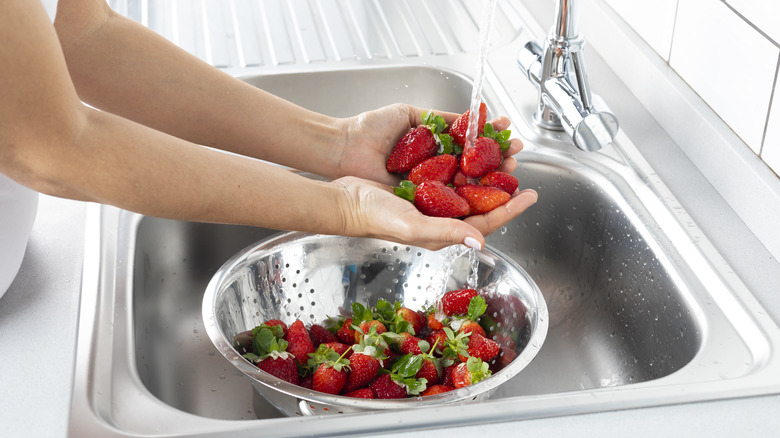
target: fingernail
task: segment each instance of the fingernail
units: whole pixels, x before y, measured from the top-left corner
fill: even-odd
[[[482,249],[481,244],[478,240],[472,237],[469,236],[464,239],[464,245],[468,247],[476,250],[480,250]]]

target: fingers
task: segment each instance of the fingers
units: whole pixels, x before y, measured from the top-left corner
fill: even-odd
[[[518,216],[537,201],[538,195],[533,189],[525,189],[514,196],[506,204],[482,215],[468,217],[463,221],[475,227],[485,237]]]

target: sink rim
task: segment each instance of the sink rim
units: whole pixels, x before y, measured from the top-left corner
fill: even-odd
[[[688,365],[673,374],[654,380],[620,387],[602,388],[554,394],[491,400],[464,408],[456,406],[429,409],[441,410],[465,423],[512,420],[718,399],[780,392],[780,362],[773,350],[780,344],[780,330],[734,272],[730,272],[726,263],[696,226],[686,227],[682,225],[692,221],[661,181],[653,176],[652,170],[627,137],[621,133],[615,150],[602,155],[580,156],[563,146],[559,150],[535,148],[533,139],[549,145],[550,139],[522,124],[518,127],[529,145],[519,158],[525,161],[544,152],[546,158],[595,160],[615,172],[616,177],[626,177],[616,171],[614,163],[635,174],[630,180],[647,183],[632,188],[640,199],[658,208],[652,216],[662,215],[678,226],[663,230],[663,235],[672,234],[669,243],[676,238],[673,248],[683,247],[687,256],[695,257],[712,275],[706,284],[714,286],[710,295],[717,308],[732,306],[736,313],[730,313],[730,324],[737,324],[750,333],[750,339],[743,339],[753,355],[753,363],[743,370],[721,380],[701,373],[701,362],[711,361],[717,346],[712,341],[718,334],[703,326],[702,348]],[[127,421],[150,415],[170,421],[186,422],[183,427],[169,431],[170,436],[245,431],[254,431],[266,424],[296,424],[296,435],[316,427],[309,421],[298,419],[251,420],[241,422],[209,419],[182,412],[161,402],[151,395],[138,378],[133,365],[97,355],[100,346],[128,350],[130,346],[112,341],[130,329],[125,320],[115,327],[114,308],[118,303],[110,290],[117,286],[127,288],[130,279],[117,268],[116,261],[133,248],[134,239],[122,243],[119,225],[141,220],[141,215],[124,214],[113,207],[90,205],[87,212],[87,228],[73,402],[71,413],[71,432],[99,427],[119,435],[144,436],[144,432],[129,430]],[[428,422],[430,411],[411,411],[401,427],[436,426]],[[337,426],[340,433],[359,433],[374,430],[358,425],[347,425],[319,418],[316,426]],[[136,403],[134,413],[117,415],[110,406],[117,401]],[[376,424],[392,424],[397,420],[390,412],[373,415]],[[631,167],[620,164],[623,159],[631,163]],[[505,105],[507,96],[497,101]],[[693,382],[684,379],[696,376]],[[400,67],[418,68],[405,64]],[[100,328],[100,332],[89,329]]]

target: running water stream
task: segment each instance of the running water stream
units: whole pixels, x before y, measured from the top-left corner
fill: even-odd
[[[469,122],[464,148],[472,147],[477,135],[477,129],[482,86],[484,81],[485,69],[489,49],[490,37],[497,0],[484,0],[480,23],[480,44],[478,52],[471,98]],[[476,250],[462,245],[453,245],[446,249],[443,269],[433,276],[427,290],[431,296],[436,297],[436,303],[446,291],[447,283],[452,274],[459,259],[467,254],[469,261],[468,265],[469,273],[464,287],[471,288],[476,288],[478,283],[478,269],[479,261]]]
[[[475,67],[475,74],[471,97],[469,123],[465,143],[465,148],[471,147],[477,136],[477,131],[479,108],[481,101],[481,92],[484,80],[485,69],[489,49],[490,39],[497,0],[484,0],[480,23],[480,44],[478,50],[477,61]]]

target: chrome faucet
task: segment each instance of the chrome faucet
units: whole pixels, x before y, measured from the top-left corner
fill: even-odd
[[[558,0],[556,8],[556,20],[543,46],[534,40],[526,44],[518,56],[518,64],[525,75],[536,87],[539,93],[537,110],[534,116],[535,123],[542,128],[553,130],[564,130],[570,136],[577,147],[586,151],[596,151],[612,142],[618,130],[618,121],[599,97],[591,94],[584,63],[583,50],[585,43],[577,28],[577,15],[580,0]]]

